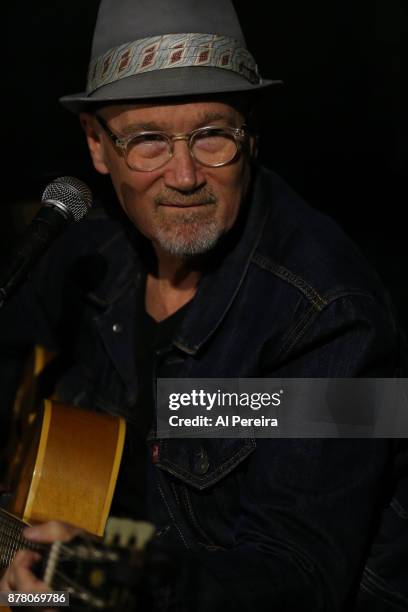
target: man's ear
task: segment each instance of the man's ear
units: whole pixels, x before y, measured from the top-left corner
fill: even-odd
[[[80,119],[81,125],[86,135],[87,143],[94,166],[97,171],[102,174],[109,174],[109,170],[105,160],[105,144],[101,138],[97,123],[93,115],[88,113],[80,113]]]

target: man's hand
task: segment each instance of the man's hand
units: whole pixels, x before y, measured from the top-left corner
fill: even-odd
[[[23,550],[16,553],[12,563],[5,573],[0,581],[0,591],[39,592],[48,592],[51,590],[49,585],[36,577],[32,571],[33,565],[42,558],[38,552]],[[52,521],[42,524],[26,528],[21,535],[32,542],[50,544],[56,541],[66,542],[83,532],[80,529],[69,524],[56,521]]]

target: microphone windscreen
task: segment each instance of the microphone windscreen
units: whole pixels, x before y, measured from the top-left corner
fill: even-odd
[[[68,176],[64,176],[56,179],[47,185],[42,196],[41,200],[44,205],[50,203],[63,208],[72,217],[74,221],[79,221],[86,216],[92,204],[92,194],[87,185],[80,180],[76,178]]]

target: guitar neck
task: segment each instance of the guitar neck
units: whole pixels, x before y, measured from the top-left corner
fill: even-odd
[[[17,551],[22,549],[39,550],[43,550],[49,547],[31,542],[23,537],[22,534],[23,529],[28,526],[25,522],[12,515],[3,509],[0,508],[0,568],[8,567],[11,563]]]
[[[22,531],[28,524],[6,511],[0,508],[0,569],[9,566],[18,550],[23,549],[46,551],[42,561],[41,577],[53,590],[69,592],[70,598],[70,610],[78,612],[105,610],[111,612],[119,612],[136,608],[137,592],[144,584],[146,561],[144,546],[153,533],[153,527],[147,523],[116,519],[111,520],[108,528],[106,541],[102,542],[90,534],[83,534],[68,542],[55,542],[51,545],[34,543],[23,537]],[[163,565],[163,560],[160,556],[158,564]]]

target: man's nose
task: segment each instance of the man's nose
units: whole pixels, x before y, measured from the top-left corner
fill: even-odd
[[[185,140],[178,140],[174,142],[173,155],[171,159],[166,166],[164,177],[166,186],[182,191],[190,191],[198,188],[204,184],[206,180],[202,167],[195,161],[190,152],[188,144]]]

